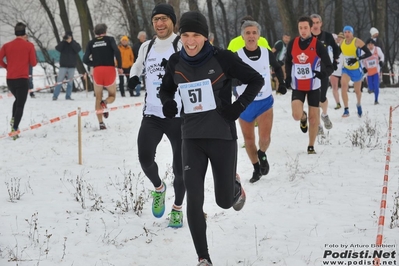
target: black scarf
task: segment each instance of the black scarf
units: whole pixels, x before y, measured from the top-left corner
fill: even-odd
[[[212,56],[214,51],[213,46],[208,42],[210,41],[205,41],[204,45],[200,52],[196,55],[192,57],[188,55],[184,49],[184,48],[180,51],[180,55],[183,60],[188,64],[193,67],[199,67],[205,64]]]

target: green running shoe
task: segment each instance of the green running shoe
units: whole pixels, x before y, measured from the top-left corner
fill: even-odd
[[[151,193],[153,197],[152,210],[154,216],[158,218],[162,217],[165,211],[165,203],[166,189],[166,185],[163,181],[163,185],[165,186],[165,190],[162,192],[151,191],[153,192]]]
[[[183,225],[183,212],[172,209],[171,213],[169,214],[170,218],[168,227],[177,228],[181,228]]]
[[[12,128],[11,133],[10,134],[13,140],[15,140],[19,138],[19,136],[16,132],[20,129],[15,130],[17,129]]]

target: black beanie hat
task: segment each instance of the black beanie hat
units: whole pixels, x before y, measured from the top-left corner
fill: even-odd
[[[157,5],[156,5],[153,10],[152,12],[151,19],[156,15],[159,14],[164,14],[170,17],[170,18],[175,26],[176,24],[176,17],[174,9],[170,4],[161,3]]]
[[[209,33],[208,26],[205,16],[200,13],[201,12],[195,11],[190,11],[185,13],[181,16],[179,29],[180,33],[189,32],[194,32],[199,33],[207,38],[208,38]]]
[[[73,37],[73,35],[72,31],[66,31],[66,34],[64,35],[69,36]]]

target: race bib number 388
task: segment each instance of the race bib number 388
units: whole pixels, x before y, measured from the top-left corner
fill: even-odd
[[[306,64],[295,64],[295,76],[298,80],[311,79],[313,74],[312,71],[310,63]]]
[[[212,85],[210,79],[204,79],[206,80],[201,80],[193,82],[187,83],[182,83],[178,85],[178,87],[184,108],[184,111],[186,114],[204,112],[216,109],[216,105],[213,92]]]

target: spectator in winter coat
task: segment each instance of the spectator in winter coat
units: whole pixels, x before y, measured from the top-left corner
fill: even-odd
[[[66,77],[68,80],[66,92],[66,100],[73,100],[71,96],[73,84],[73,80],[79,52],[80,52],[81,48],[80,44],[76,42],[73,38],[72,31],[66,31],[65,35],[63,36],[63,40],[56,46],[56,50],[60,52],[60,66],[57,79],[57,82],[62,82]],[[61,85],[62,84],[58,84],[55,88],[53,94],[53,100],[57,100],[60,93]]]
[[[124,83],[125,77],[125,75],[127,79],[129,78],[130,70],[132,66],[134,61],[134,57],[132,49],[130,45],[128,44],[129,40],[127,36],[123,36],[120,41],[122,42],[118,45],[118,48],[121,55],[122,65],[123,75],[119,75],[119,89],[122,97],[125,97]],[[129,91],[131,96],[133,96],[133,91]]]
[[[379,36],[379,32],[377,28],[373,27],[370,30],[370,34],[372,39],[374,40],[375,44],[375,46],[379,47],[381,49],[382,53],[385,53],[384,44],[382,40]]]
[[[137,36],[139,42],[138,42],[134,44],[132,49],[133,49],[134,58],[134,62],[136,61],[138,57],[138,53],[141,46],[147,39],[147,35],[145,31],[140,31]]]
[[[135,63],[138,57],[139,50],[141,46],[147,39],[147,35],[145,31],[140,31],[137,36],[139,42],[135,43],[133,46],[134,61]],[[145,79],[143,79],[143,75],[144,71],[143,71],[142,75],[139,76],[139,81],[143,84],[140,84],[136,85],[135,90],[135,94],[132,96],[140,96],[140,90],[144,89],[145,85]],[[128,90],[131,91],[133,90]]]

